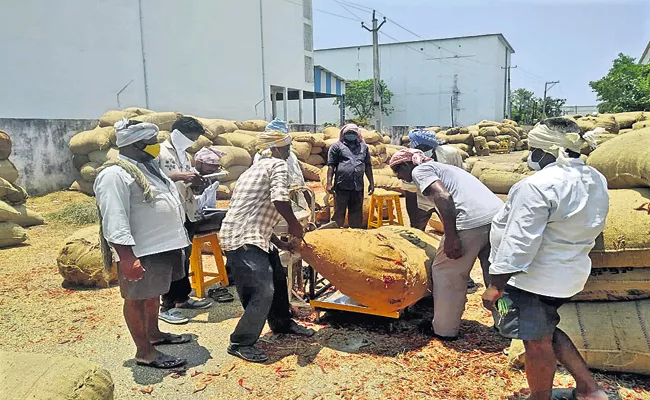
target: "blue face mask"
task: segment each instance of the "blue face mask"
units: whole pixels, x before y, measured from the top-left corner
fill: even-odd
[[[358,137],[356,133],[346,133],[344,136],[345,141],[351,142],[356,141]]]

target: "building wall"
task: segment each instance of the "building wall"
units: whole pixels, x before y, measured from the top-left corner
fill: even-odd
[[[384,118],[384,125],[451,125],[452,93],[458,91],[458,100],[454,113],[456,125],[469,125],[483,119],[502,119],[504,115],[504,92],[506,56],[506,48],[497,35],[468,38],[459,38],[430,41],[380,45],[380,66],[382,78],[394,95],[392,103],[394,110],[390,116]],[[372,46],[319,50],[315,52],[316,63],[325,66],[348,80],[372,78]],[[334,107],[329,107],[322,112],[319,108],[319,123],[335,120],[338,112]]]

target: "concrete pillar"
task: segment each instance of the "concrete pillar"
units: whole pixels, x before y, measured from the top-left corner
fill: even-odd
[[[283,120],[286,122],[288,122],[288,88],[284,87],[283,90]]]
[[[298,92],[299,96],[299,123],[302,124],[304,123],[303,116],[303,106],[304,94],[303,90],[299,90]]]
[[[275,119],[277,116],[277,93],[274,91],[272,91],[271,96],[271,102],[272,114],[271,119]]]

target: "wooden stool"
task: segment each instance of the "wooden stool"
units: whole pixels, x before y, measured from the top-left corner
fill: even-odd
[[[191,287],[196,290],[197,297],[205,298],[205,287],[220,282],[223,287],[229,286],[229,282],[217,233],[214,232],[205,234],[198,234],[194,236],[192,244],[192,250],[190,258],[190,269]],[[217,267],[217,273],[203,271],[202,250],[204,243],[210,243]],[[205,280],[205,277],[211,277],[211,279]]]
[[[378,228],[385,224],[388,225],[403,225],[403,219],[399,197],[399,193],[382,189],[377,189],[371,197],[367,229]],[[383,220],[383,212],[384,204],[386,204],[388,211],[388,220]],[[395,212],[397,220],[395,220]]]

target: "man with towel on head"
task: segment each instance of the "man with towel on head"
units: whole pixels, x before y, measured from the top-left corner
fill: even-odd
[[[181,344],[191,341],[191,335],[176,335],[160,332],[158,325],[158,316],[160,305],[160,296],[170,289],[171,282],[181,279],[185,273],[183,266],[184,249],[190,244],[185,227],[185,213],[176,185],[164,174],[156,160],[161,148],[157,141],[158,127],[153,124],[122,119],[115,124],[117,144],[119,151],[118,159],[107,161],[101,168],[93,185],[100,214],[100,237],[105,268],[110,268],[112,262],[111,252],[118,263],[118,277],[121,294],[124,299],[124,318],[137,348],[135,359],[138,364],[156,368],[174,368],[185,364],[186,360],[161,353],[153,346],[165,344]]]
[[[433,284],[434,314],[433,323],[424,328],[429,331],[433,328],[433,335],[443,340],[454,340],[458,337],[461,319],[466,301],[467,282],[474,263],[478,257],[481,263],[485,279],[488,267],[490,222],[504,203],[476,178],[463,169],[437,162],[426,156],[422,151],[415,149],[403,149],[395,153],[390,161],[390,166],[400,179],[407,182],[414,182],[417,188],[418,204],[436,209],[441,218],[445,232],[431,268],[431,275]]]
[[[523,340],[526,352],[525,368],[532,400],[564,399],[607,400],[607,396],[598,386],[583,359],[569,337],[557,327],[560,320],[558,308],[583,289],[591,271],[589,253],[595,244],[595,239],[604,229],[609,203],[606,178],[580,158],[580,150],[585,143],[596,146],[594,131],[582,134],[580,128],[574,121],[563,118],[550,118],[539,123],[528,135],[530,151],[528,161],[529,167],[537,172],[514,185],[509,193],[507,202],[494,218],[491,229],[490,286],[483,295],[483,305],[493,313],[496,328],[503,337]],[[551,390],[558,359],[576,380],[576,390]]]
[[[227,258],[227,264],[233,275],[236,287],[244,312],[231,337],[227,353],[251,362],[264,362],[269,358],[256,345],[266,321],[273,332],[312,336],[314,331],[298,325],[292,320],[286,299],[287,295],[286,281],[283,286],[284,290],[275,287],[278,280],[284,279],[285,274],[280,263],[272,260],[271,242],[279,249],[291,251],[293,247],[291,243],[281,241],[273,232],[274,227],[283,219],[287,222],[289,234],[297,241],[304,237],[303,228],[294,215],[289,197],[289,174],[286,160],[290,157],[291,136],[281,131],[265,131],[258,136],[257,148],[261,152],[260,159],[241,175],[232,196],[229,209],[222,223],[220,234],[221,246]]]

